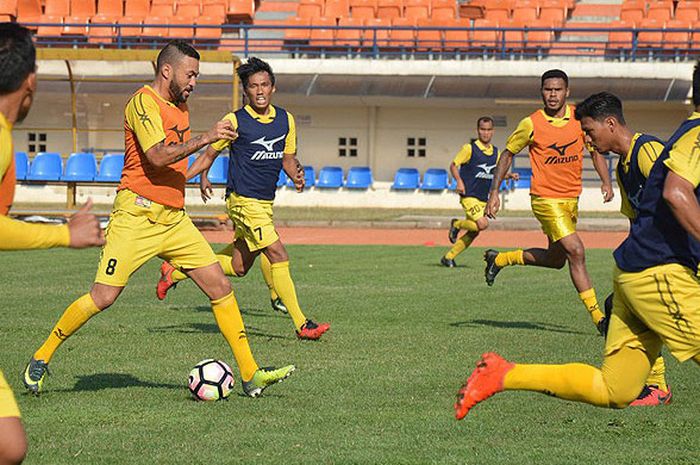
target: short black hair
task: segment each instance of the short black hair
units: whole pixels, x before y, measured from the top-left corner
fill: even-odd
[[[36,51],[32,39],[32,35],[29,29],[14,23],[5,22],[0,24],[0,94],[7,94],[18,90],[27,77],[32,73],[36,71]]]
[[[256,57],[250,57],[246,63],[240,65],[237,69],[238,76],[241,80],[244,87],[247,86],[250,76],[259,72],[267,72],[270,77],[271,82],[274,87],[275,83],[275,76],[271,67],[268,63]]]
[[[583,101],[576,106],[575,117],[579,121],[585,117],[589,117],[597,121],[602,121],[606,118],[612,116],[616,118],[620,124],[626,124],[624,117],[622,103],[620,99],[612,93],[606,92],[601,92],[589,96]]]
[[[700,59],[696,64],[693,75],[693,103],[696,107],[700,106]]]
[[[494,121],[492,117],[488,116],[482,116],[478,118],[477,123],[477,129],[481,123],[484,122],[490,122],[493,126],[494,122]]]
[[[188,56],[197,60],[200,60],[200,55],[194,47],[188,43],[182,40],[172,40],[166,44],[164,48],[159,53],[157,59],[157,70],[161,70],[164,64],[174,64],[175,59],[183,56]]]
[[[543,87],[545,82],[547,79],[558,78],[563,79],[568,88],[569,79],[567,74],[563,70],[557,69],[552,69],[545,72],[541,77],[541,87]]]

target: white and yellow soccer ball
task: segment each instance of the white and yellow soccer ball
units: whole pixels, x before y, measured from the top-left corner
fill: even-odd
[[[194,398],[198,400],[209,401],[213,401],[227,398],[232,391],[235,382],[231,368],[224,362],[220,360],[210,359],[206,359],[199,362],[189,373],[188,384],[189,389]]]

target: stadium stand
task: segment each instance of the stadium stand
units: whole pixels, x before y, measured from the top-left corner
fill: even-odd
[[[39,42],[54,46],[74,46],[84,43],[99,47],[156,47],[172,37],[194,40],[198,46],[249,53],[272,52],[310,57],[355,54],[378,57],[395,55],[420,57],[446,53],[452,56],[497,57],[503,59],[565,55],[606,56],[615,60],[654,59],[688,59],[692,53],[684,53],[684,42],[696,54],[698,49],[694,40],[695,23],[700,20],[700,1],[600,0],[608,3],[566,0],[355,0],[267,0],[257,3],[253,0],[45,0],[9,0],[0,4],[0,17],[15,18],[36,28]]]
[[[278,188],[286,185],[288,178],[286,174],[282,169],[279,174],[279,177],[276,185],[277,185]]]

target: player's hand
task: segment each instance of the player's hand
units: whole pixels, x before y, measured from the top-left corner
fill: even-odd
[[[69,248],[83,248],[95,246],[100,246],[104,244],[104,238],[98,220],[95,215],[90,213],[93,203],[91,198],[88,198],[87,202],[75,213],[69,218],[68,225],[70,236]]]
[[[500,209],[500,197],[498,191],[492,191],[489,193],[489,197],[484,211],[486,216],[491,219],[495,219],[497,214]]]
[[[212,198],[213,192],[212,184],[206,176],[202,176],[200,179],[200,191],[201,197],[204,203],[205,203]]]
[[[521,178],[520,177],[519,173],[510,173],[509,176],[509,178],[515,181],[517,181]]]
[[[603,195],[603,199],[604,203],[607,203],[611,201],[614,197],[614,191],[612,185],[613,184],[602,184],[601,187],[601,191]]]
[[[294,184],[297,192],[303,192],[305,185],[305,174],[304,169],[298,160],[294,160],[296,161],[296,173],[293,179]]]
[[[212,143],[224,139],[222,140],[234,141],[238,137],[238,133],[234,129],[231,121],[227,120],[220,120],[207,133],[207,139],[209,143]]]
[[[457,193],[461,195],[465,195],[466,193],[466,188],[462,180],[460,179],[461,180],[457,180],[457,185],[455,191]]]

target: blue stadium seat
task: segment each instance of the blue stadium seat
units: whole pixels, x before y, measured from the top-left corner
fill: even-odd
[[[335,166],[327,166],[320,169],[318,181],[316,184],[316,187],[323,188],[338,188],[342,187],[343,181],[343,171],[341,167]]]
[[[189,156],[188,161],[188,168],[192,166],[197,157],[197,154],[193,154]],[[202,175],[198,175],[186,182],[189,183],[199,183]]]
[[[29,168],[29,161],[26,152],[15,152],[16,180],[23,180],[26,178]]]
[[[430,191],[442,191],[448,187],[448,174],[445,169],[435,168],[430,168],[424,173],[423,182],[421,186],[421,190]]]
[[[66,162],[64,173],[61,177],[61,181],[80,182],[90,182],[94,180],[97,173],[97,163],[94,153],[72,153]]]
[[[219,155],[214,161],[208,173],[208,179],[214,184],[227,184],[227,175],[229,163],[229,156]]]
[[[391,187],[396,190],[416,190],[419,186],[419,178],[420,178],[418,170],[414,168],[400,168],[395,175],[394,182]]]
[[[315,185],[315,171],[313,167],[314,166],[306,165],[304,167],[305,182],[305,186],[307,187],[311,187]]]
[[[99,174],[95,177],[95,181],[100,182],[119,182],[121,178],[121,174],[124,166],[124,153],[110,153],[104,155],[99,166]]]
[[[518,173],[521,178],[517,181],[513,181],[513,189],[524,188],[529,189],[531,184],[532,169],[528,168],[515,168],[511,171],[514,173]]]
[[[304,166],[305,185],[307,188],[315,186],[315,171],[313,167],[309,165]],[[286,184],[289,187],[294,187],[294,183],[291,178],[287,177]]]
[[[370,167],[351,167],[348,172],[345,187],[349,189],[367,189],[371,187],[373,182],[372,173]]]
[[[286,185],[288,178],[284,170],[280,170],[278,180],[276,185],[278,188]]]
[[[26,179],[33,181],[59,181],[61,177],[63,169],[63,164],[60,154],[55,152],[39,152],[34,158],[31,164],[29,172]]]
[[[451,180],[449,184],[448,189],[452,191],[455,191],[457,186],[457,182],[455,178],[451,178]]]

